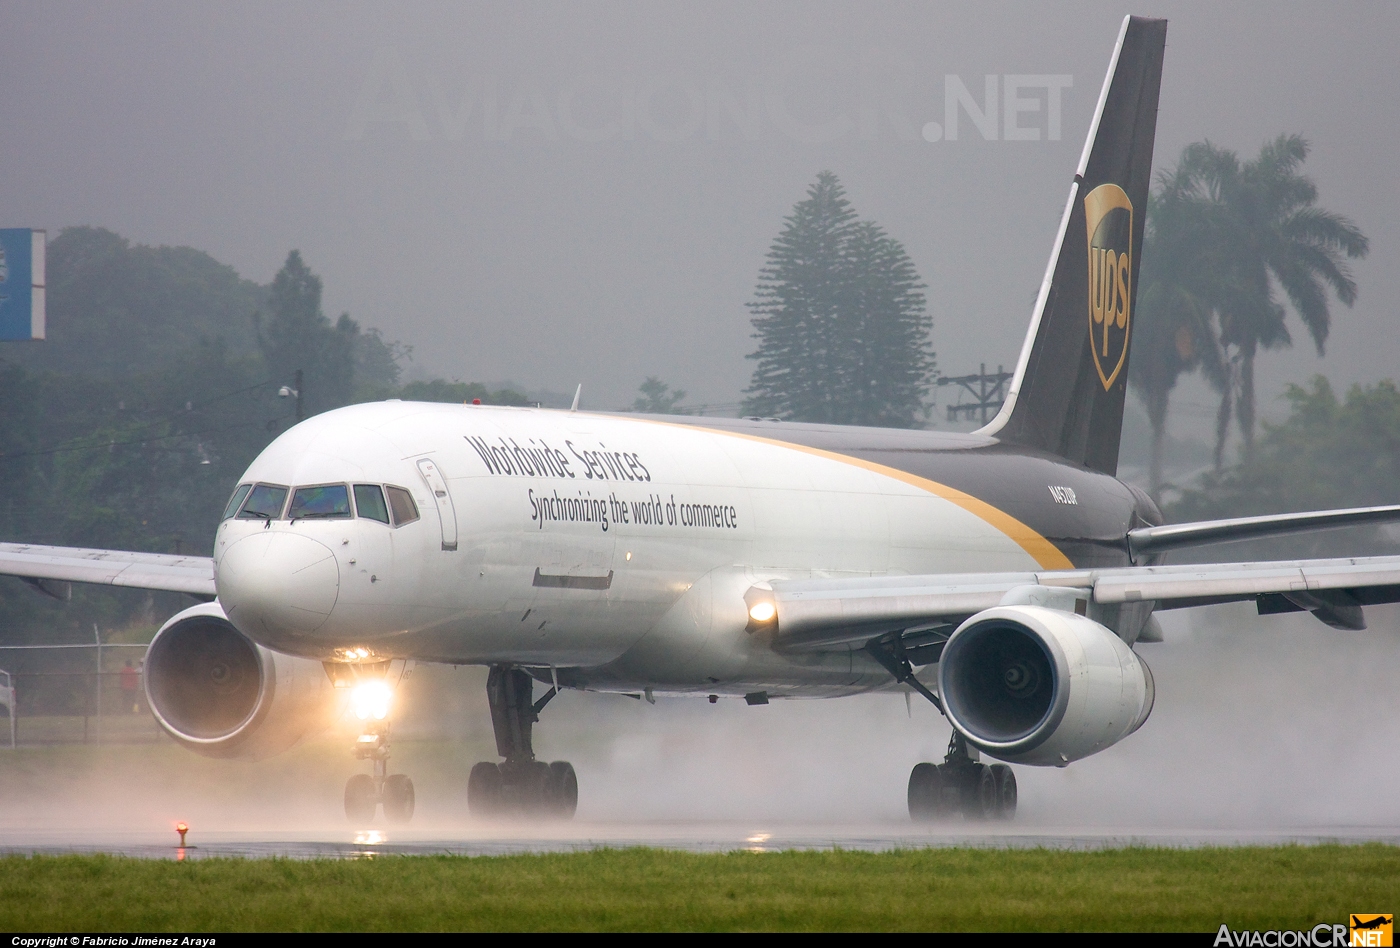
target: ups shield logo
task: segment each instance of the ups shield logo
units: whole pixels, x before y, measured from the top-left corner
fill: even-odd
[[[1123,189],[1114,184],[1103,184],[1091,191],[1084,199],[1088,256],[1088,293],[1090,346],[1099,377],[1106,391],[1112,386],[1125,365],[1131,324],[1130,302],[1131,298],[1133,214],[1132,204]]]

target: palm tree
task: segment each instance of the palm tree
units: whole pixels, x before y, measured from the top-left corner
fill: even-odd
[[[1345,258],[1358,259],[1368,254],[1369,241],[1349,219],[1315,206],[1317,186],[1298,170],[1308,154],[1308,143],[1300,135],[1283,135],[1263,146],[1257,159],[1241,164],[1234,153],[1205,142],[1188,146],[1178,167],[1191,177],[1196,195],[1211,204],[1209,247],[1220,274],[1212,280],[1219,343],[1228,356],[1229,371],[1222,381],[1222,402],[1217,433],[1216,468],[1223,464],[1223,447],[1232,405],[1243,440],[1245,461],[1253,458],[1255,419],[1254,361],[1258,351],[1292,346],[1285,309],[1276,297],[1275,282],[1308,329],[1319,355],[1323,355],[1331,324],[1327,288],[1350,308],[1358,292]]]
[[[1195,170],[1183,160],[1176,168],[1159,173],[1156,192],[1150,195],[1138,301],[1135,352],[1130,371],[1130,382],[1147,410],[1151,429],[1150,494],[1158,500],[1163,486],[1162,462],[1170,395],[1181,374],[1200,369],[1217,388],[1223,386],[1228,373],[1213,327],[1214,304],[1221,294],[1214,282],[1221,272],[1211,264],[1212,205],[1203,195]]]

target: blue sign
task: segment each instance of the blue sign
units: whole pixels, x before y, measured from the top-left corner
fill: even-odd
[[[46,232],[41,230],[11,228],[0,230],[0,340],[44,339],[45,335],[45,266]]]

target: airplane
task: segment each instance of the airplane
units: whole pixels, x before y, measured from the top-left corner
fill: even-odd
[[[1061,767],[1110,747],[1142,726],[1154,706],[1155,683],[1136,646],[1162,640],[1155,610],[1252,600],[1262,615],[1306,611],[1334,628],[1364,628],[1363,606],[1400,601],[1400,557],[1166,565],[1167,552],[1230,540],[1400,520],[1400,505],[1167,525],[1153,499],[1116,475],[1166,31],[1165,20],[1124,19],[1003,408],[973,434],[731,419],[597,413],[560,410],[389,401],[338,408],[302,421],[278,437],[251,463],[229,500],[209,558],[0,543],[0,570],[57,595],[72,581],[178,591],[201,600],[167,620],[150,643],[144,679],[149,708],[170,737],[197,754],[255,759],[285,750],[348,705],[362,724],[354,752],[371,767],[348,780],[343,804],[350,820],[409,821],[416,805],[411,778],[389,771],[392,690],[409,661],[483,665],[499,760],[475,763],[465,792],[472,815],[539,820],[572,818],[579,782],[571,763],[536,760],[531,731],[560,690],[743,699],[749,704],[891,691],[922,695],[945,716],[953,731],[944,760],[914,765],[906,792],[911,819],[1011,819],[1018,803],[1014,765]]]

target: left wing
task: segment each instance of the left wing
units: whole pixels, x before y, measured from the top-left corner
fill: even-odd
[[[1400,556],[1218,564],[1196,564],[1059,571],[866,577],[807,580],[776,580],[751,590],[746,600],[752,616],[757,602],[768,601],[774,605],[775,646],[792,652],[855,647],[892,633],[942,639],[969,616],[1001,604],[1020,587],[1046,587],[1082,593],[1082,606],[1153,602],[1157,608],[1168,609],[1254,599],[1261,614],[1308,611],[1331,626],[1364,629],[1361,606],[1400,601]]]
[[[0,543],[0,575],[18,576],[48,594],[63,599],[68,598],[68,583],[77,582],[179,592],[210,599],[215,596],[215,589],[212,558],[203,557],[8,543]]]

